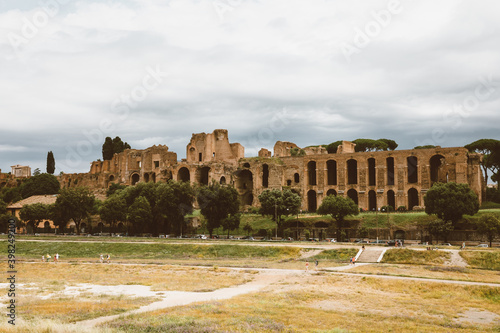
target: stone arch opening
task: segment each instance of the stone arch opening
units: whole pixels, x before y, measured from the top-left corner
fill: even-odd
[[[337,192],[333,189],[329,189],[327,192],[327,196],[331,195],[336,196],[337,194]]]
[[[269,167],[267,164],[263,164],[262,169],[263,174],[262,175],[262,186],[265,188],[267,188],[269,183]]]
[[[308,211],[311,212],[315,212],[317,208],[317,199],[316,192],[313,190],[311,190],[307,192],[308,204]]]
[[[152,172],[154,173],[151,173],[151,181],[154,183],[156,183],[156,173]]]
[[[219,183],[223,185],[226,184],[226,180],[225,176],[222,176],[220,179]]]
[[[134,173],[131,177],[131,184],[134,185],[138,183],[140,179],[140,175],[138,173]]]
[[[150,179],[149,174],[150,173],[145,173],[144,176],[144,182],[149,182]]]
[[[396,208],[395,193],[393,190],[389,190],[387,193],[387,204],[388,206],[392,206],[393,210],[397,209]]]
[[[295,183],[299,183],[300,181],[300,177],[299,173],[295,173],[294,176],[294,181]]]
[[[45,221],[44,224],[44,231],[45,233],[49,233],[51,228],[50,227],[50,223],[47,221]]]
[[[330,185],[337,185],[337,162],[334,160],[329,160],[326,162],[327,168],[327,184]]]
[[[348,180],[348,184],[357,184],[357,161],[353,159],[351,159],[347,161],[347,166]]]
[[[394,238],[396,239],[403,240],[405,239],[405,231],[403,230],[396,230],[394,234]]]
[[[111,182],[115,180],[115,176],[114,175],[110,175],[108,179],[109,179],[109,182]]]
[[[376,184],[376,162],[374,158],[369,158],[368,161],[368,185],[371,186],[375,186]]]
[[[236,187],[238,190],[242,190],[253,189],[253,175],[251,171],[247,170],[241,170],[243,171],[237,173],[236,176]]]
[[[386,159],[387,180],[387,185],[394,185],[395,183],[395,177],[394,162],[394,158],[392,157],[388,157]]]
[[[183,167],[178,170],[177,181],[189,182],[190,180],[190,173],[188,168],[184,167]]]
[[[208,185],[209,183],[209,177],[210,167],[202,167],[197,170],[198,177],[197,182],[203,185]]]
[[[315,161],[311,161],[307,163],[308,175],[309,185],[312,186],[317,185],[316,176],[316,163]]]
[[[291,186],[292,182],[290,179],[286,181],[287,185],[287,186]]]
[[[435,155],[430,158],[430,173],[431,185],[436,182],[446,182],[447,180],[446,174],[446,170],[444,170],[444,167],[446,163],[444,156],[437,154],[439,155]]]
[[[352,199],[355,203],[357,206],[358,204],[358,193],[355,189],[351,189],[347,191],[347,196]]]
[[[417,173],[418,167],[417,169],[418,164],[418,160],[416,156],[411,156],[407,157],[407,167],[408,179],[408,183],[417,183],[418,181],[418,171]]]
[[[419,200],[418,191],[414,188],[412,188],[408,190],[408,210],[412,210],[415,206],[419,206]]]
[[[374,190],[370,190],[368,194],[369,204],[369,210],[372,211],[377,211],[378,207],[377,206],[377,200],[376,193]]]

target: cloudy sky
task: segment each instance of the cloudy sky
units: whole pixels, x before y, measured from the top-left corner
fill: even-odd
[[[481,138],[500,138],[500,3],[493,1],[423,0],[419,1],[235,0],[83,0],[1,0],[0,5],[0,88],[1,93],[0,170],[7,173],[15,163],[45,170],[47,151],[54,151],[57,172],[87,172],[91,161],[101,158],[101,146],[106,136],[119,136],[134,148],[142,149],[157,144],[165,144],[182,159],[192,133],[210,132],[218,128],[228,129],[230,141],[244,144],[246,156],[255,156],[262,146],[271,150],[276,140],[291,141],[302,147],[358,138],[387,138],[396,140],[401,150],[428,143],[445,147],[461,146]]]

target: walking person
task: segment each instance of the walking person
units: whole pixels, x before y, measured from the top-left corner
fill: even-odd
[[[319,263],[317,259],[315,259],[315,270],[317,270],[318,266]]]
[[[305,266],[306,264],[306,271],[308,271],[309,266],[309,262],[307,260]]]
[[[104,259],[103,254],[100,254],[100,263],[103,263],[104,261]]]
[[[49,262],[51,257],[48,253],[46,256],[46,261]]]
[[[45,257],[46,256],[42,255],[42,262],[45,262]]]
[[[108,253],[106,256],[106,261],[109,265],[110,261],[110,256]]]
[[[57,263],[59,259],[59,255],[57,252],[54,257],[54,262]]]

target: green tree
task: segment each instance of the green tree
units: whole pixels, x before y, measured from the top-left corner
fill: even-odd
[[[211,237],[212,237],[214,229],[221,226],[222,221],[233,215],[237,214],[239,211],[239,204],[238,193],[233,187],[227,186],[223,186],[213,181],[211,185],[200,187],[197,197],[198,203],[201,209],[201,213],[205,218],[207,222],[207,228]]]
[[[36,176],[40,175],[41,173],[40,169],[39,168],[35,168],[33,172],[33,175]]]
[[[47,161],[46,170],[48,174],[54,174],[55,170],[55,161],[54,156],[52,151],[49,151],[47,155]]]
[[[359,208],[351,198],[341,196],[329,195],[323,201],[316,212],[321,215],[331,215],[333,219],[335,219],[337,226],[337,238],[340,242],[343,240],[342,236],[342,232],[345,227],[345,217],[359,214]]]
[[[31,196],[36,195],[57,194],[60,188],[60,184],[57,178],[53,175],[47,173],[43,173],[29,178],[20,186],[20,190],[22,198],[27,198]]]
[[[429,221],[428,226],[427,225],[430,234],[434,236],[437,240],[441,239],[445,242],[447,242],[447,238],[450,232],[453,231],[454,227],[452,222],[451,221],[447,221],[440,219],[434,219],[436,220]]]
[[[378,140],[381,141],[387,144],[389,150],[395,150],[398,146],[398,145],[394,140],[386,139],[382,139],[384,138]]]
[[[221,225],[222,225],[224,231],[227,231],[227,237],[229,240],[229,232],[233,230],[235,230],[239,228],[241,218],[241,214],[239,213],[235,213],[237,214],[232,214],[230,215],[226,218],[221,221]]]
[[[251,235],[250,234],[253,230],[252,226],[247,222],[243,227],[243,229],[246,233],[247,231],[247,236]]]
[[[102,146],[102,152],[103,160],[111,160],[114,154],[123,152],[126,149],[130,149],[131,147],[127,142],[123,142],[120,137],[116,136],[113,140],[111,137],[106,137],[104,142]]]
[[[107,137],[106,136],[105,141],[102,146],[102,152],[103,160],[111,160],[113,156],[114,152],[113,142],[111,137]]]
[[[500,165],[500,141],[493,139],[481,139],[464,146],[471,152],[475,152],[478,153],[483,154],[483,158],[481,162],[481,166],[483,170],[484,176],[484,184],[488,184],[488,170],[492,172],[493,175],[497,175]],[[496,177],[498,183],[498,177]]]
[[[143,196],[138,196],[134,201],[132,205],[128,209],[128,220],[130,221],[135,232],[150,230],[153,222],[153,216],[151,206],[148,200]]]
[[[28,204],[23,206],[20,212],[20,218],[30,226],[33,228],[33,233],[38,228],[39,224],[45,220],[50,219],[50,205],[39,203],[32,204]]]
[[[0,232],[7,233],[8,223],[8,219],[12,217],[11,215],[7,213],[7,203],[5,203],[1,198],[0,201]]]
[[[333,154],[337,152],[338,148],[338,146],[342,144],[342,141],[340,140],[333,142],[327,145],[326,148],[329,154]]]
[[[144,225],[145,229],[140,232],[148,232],[156,235],[161,231],[165,233],[178,233],[185,223],[184,219],[185,215],[191,213],[195,195],[194,191],[189,182],[180,182],[170,181],[166,183],[139,183],[134,186],[130,186],[122,190],[120,194],[125,199],[127,206],[132,205],[137,197],[142,196],[148,201],[151,210],[152,218],[151,223]]]
[[[352,141],[352,142],[356,144],[355,149],[356,152],[379,151],[382,150],[387,150],[389,147],[388,143],[385,142],[380,140],[366,139],[357,139]]]
[[[435,183],[428,191],[424,197],[425,211],[428,215],[435,214],[440,219],[447,221],[451,221],[454,227],[464,214],[471,215],[476,214],[479,208],[478,196],[471,190],[468,184],[460,184],[453,182],[448,183]]]
[[[17,202],[18,201],[22,200],[21,191],[21,187],[18,187],[10,188],[5,187],[1,189],[1,198],[4,202],[9,203]]]
[[[500,236],[500,220],[493,214],[489,213],[483,215],[477,220],[476,225],[478,233],[486,236],[489,242],[489,246],[492,247],[492,243],[496,236]]]
[[[79,236],[80,232],[80,229],[82,221],[89,218],[91,214],[96,213],[94,210],[95,197],[88,188],[82,187],[76,187],[74,188],[70,188],[62,189],[56,200],[54,207],[54,215],[58,216],[61,221],[66,221],[73,220],[76,226],[76,231]]]
[[[186,223],[185,216],[193,212],[193,205],[195,198],[195,192],[189,182],[178,182],[170,180],[166,183],[161,183],[157,186],[156,193],[157,201],[156,199],[157,213],[163,217],[163,231],[168,234],[172,231],[177,234],[182,234],[182,230],[185,230],[185,225]]]
[[[434,145],[424,145],[422,146],[416,146],[412,149],[427,149],[436,148],[436,146]]]
[[[127,209],[125,199],[118,195],[114,195],[107,198],[102,204],[99,209],[99,213],[102,221],[109,224],[111,232],[113,233],[115,232],[115,228],[118,222],[125,222],[127,218]]]
[[[114,183],[112,183],[109,187],[106,192],[106,196],[109,197],[116,193],[116,192],[124,189],[128,186],[122,184]]]
[[[273,220],[277,223],[277,229],[281,231],[283,218],[284,217],[298,214],[301,204],[301,200],[299,195],[287,189],[282,191],[275,189],[273,190],[266,190],[261,193],[258,198],[261,204],[260,213],[263,215],[267,215],[272,216]]]

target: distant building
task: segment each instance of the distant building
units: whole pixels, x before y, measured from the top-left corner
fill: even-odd
[[[15,165],[10,167],[12,168],[11,174],[13,177],[18,178],[26,178],[31,177],[31,168],[28,166]]]
[[[20,212],[23,207],[27,205],[38,203],[50,205],[56,203],[57,195],[35,195],[12,204],[7,207],[7,212],[21,220],[20,216]],[[48,220],[45,220],[35,227],[33,224],[22,227],[18,227],[18,233],[31,233],[37,231],[37,229],[43,229],[45,233],[54,229],[54,225],[52,221]]]
[[[220,129],[208,134],[204,133],[193,134],[186,148],[186,159],[178,162],[176,153],[169,151],[167,146],[153,146],[144,150],[128,149],[121,153],[115,154],[111,160],[92,162],[90,172],[78,174],[65,174],[59,177],[61,187],[87,186],[97,191],[103,191],[113,183],[132,185],[142,182],[188,181],[192,184],[207,185],[213,181],[223,184],[230,184],[237,188],[242,206],[260,206],[258,196],[265,190],[286,188],[298,194],[302,200],[301,210],[315,211],[327,195],[338,195],[350,197],[361,209],[373,211],[387,205],[397,208],[403,206],[409,210],[423,207],[425,194],[435,182],[467,183],[482,201],[484,179],[480,169],[482,155],[473,153],[462,147],[365,152],[356,152],[354,143],[343,140],[336,153],[330,153],[322,146],[300,148],[292,142],[276,141],[273,157],[268,149],[261,149],[258,157],[244,158],[244,146],[237,143],[229,143],[227,130]]]

